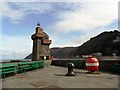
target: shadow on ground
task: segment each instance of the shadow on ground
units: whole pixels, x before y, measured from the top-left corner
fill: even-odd
[[[79,74],[88,74],[88,72],[84,72],[74,71],[74,73]]]
[[[56,76],[65,76],[67,74],[53,74]]]

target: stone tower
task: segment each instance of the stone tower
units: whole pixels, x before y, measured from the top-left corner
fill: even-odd
[[[43,30],[40,25],[39,22],[37,25],[35,34],[32,35],[31,38],[33,41],[33,46],[32,57],[32,61],[45,60],[49,60],[50,58],[50,52],[49,45],[51,44],[51,40],[49,40],[49,36],[44,32],[43,31]]]

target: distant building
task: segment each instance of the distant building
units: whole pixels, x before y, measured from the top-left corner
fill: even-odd
[[[33,41],[33,46],[32,57],[32,61],[45,60],[49,60],[50,58],[50,52],[49,45],[51,44],[51,40],[49,40],[49,36],[44,32],[43,31],[43,30],[40,25],[39,22],[37,25],[35,34],[32,35],[31,38]]]
[[[117,38],[113,40],[113,43],[120,42],[120,37],[115,37]]]
[[[117,56],[119,54],[120,55],[119,51],[120,51],[119,47],[120,47],[120,37],[117,36],[116,39],[113,40],[113,45],[112,43],[113,51],[112,55],[114,56]],[[118,49],[119,49],[119,50],[118,50]]]

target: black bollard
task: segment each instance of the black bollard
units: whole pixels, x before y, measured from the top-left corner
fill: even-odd
[[[74,64],[72,63],[68,63],[67,65],[68,69],[68,74],[67,72],[66,76],[75,76],[75,73],[73,71]]]

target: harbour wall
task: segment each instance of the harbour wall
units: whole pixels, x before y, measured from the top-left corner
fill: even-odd
[[[113,73],[120,73],[120,71],[116,70],[115,71],[116,67],[115,67],[118,63],[120,67],[120,59],[119,58],[115,60],[111,59],[113,60],[108,59],[110,60],[106,59],[108,60],[99,60],[99,69],[100,73],[102,71]],[[64,59],[58,59],[56,60],[52,60],[51,65],[52,65],[58,66],[67,67],[67,63],[71,62],[74,63],[75,67],[74,68],[82,69],[86,69],[86,64],[85,66],[86,59],[72,59],[74,60],[70,59],[71,60],[67,59],[66,60]]]

